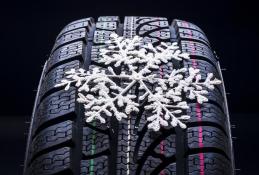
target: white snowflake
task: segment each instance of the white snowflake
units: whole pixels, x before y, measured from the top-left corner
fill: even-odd
[[[161,126],[168,126],[169,124],[174,127],[178,125],[182,128],[186,128],[184,121],[191,117],[183,114],[184,110],[188,109],[187,102],[183,99],[197,99],[198,104],[208,101],[205,95],[209,92],[203,88],[205,87],[212,90],[216,84],[221,84],[220,80],[213,78],[213,74],[209,73],[205,81],[201,83],[201,76],[198,69],[190,68],[173,69],[172,72],[161,77],[154,72],[159,70],[160,66],[174,60],[181,61],[184,59],[189,59],[189,55],[180,51],[176,43],[168,44],[161,42],[160,46],[154,47],[152,44],[142,45],[142,38],[136,36],[131,39],[126,39],[114,33],[110,34],[111,40],[106,42],[107,47],[100,50],[100,56],[98,62],[106,65],[107,69],[96,67],[87,72],[83,69],[72,69],[66,73],[66,78],[61,81],[56,87],[64,86],[67,91],[73,82],[78,89],[78,97],[77,101],[84,104],[86,120],[86,122],[90,122],[96,119],[103,123],[107,122],[105,118],[115,116],[118,120],[129,117],[133,113],[139,111],[139,105],[143,100],[147,99],[146,110],[150,111],[150,115],[147,119],[149,123],[148,128],[158,131]],[[128,92],[139,83],[139,90],[144,95],[137,97]],[[151,90],[150,85],[156,87],[155,90]],[[184,75],[188,72],[188,76]]]

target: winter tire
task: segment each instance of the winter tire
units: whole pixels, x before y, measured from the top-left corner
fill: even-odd
[[[185,113],[191,117],[186,123],[187,128],[183,129],[178,126],[169,128],[163,127],[157,132],[147,128],[147,113],[144,107],[146,103],[141,104],[138,113],[120,121],[112,117],[105,124],[95,121],[89,123],[85,122],[83,105],[76,101],[78,89],[73,85],[66,91],[63,87],[55,87],[65,76],[65,71],[82,68],[89,70],[99,67],[103,69],[107,69],[104,64],[98,62],[100,50],[105,47],[105,42],[110,40],[110,34],[114,32],[126,38],[131,38],[136,35],[143,38],[143,43],[151,43],[156,46],[163,42],[168,43],[177,42],[181,50],[190,54],[190,59],[179,63],[179,67],[200,69],[201,79],[205,79],[207,73],[213,73],[216,78],[223,81],[221,70],[217,56],[215,55],[207,38],[202,30],[192,23],[176,19],[172,21],[162,17],[125,17],[122,23],[118,16],[105,16],[99,18],[95,23],[93,18],[87,18],[75,21],[67,25],[60,33],[57,38],[49,58],[45,63],[39,84],[32,116],[26,151],[24,175],[54,175],[58,174],[85,175],[89,174],[126,175],[154,175],[158,174],[165,175],[229,175],[234,174],[234,160],[229,117],[225,89],[223,83],[215,87],[214,91],[209,91],[207,102],[200,104],[192,100],[188,100],[188,108]],[[172,72],[172,63],[168,62],[155,72],[158,76],[163,72]],[[134,89],[130,93],[136,94],[138,90]]]

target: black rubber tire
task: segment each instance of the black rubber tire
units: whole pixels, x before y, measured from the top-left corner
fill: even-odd
[[[77,88],[71,88],[67,91],[54,87],[64,76],[64,72],[72,68],[84,68],[88,70],[98,66],[105,67],[96,62],[100,48],[104,47],[104,41],[109,40],[110,33],[114,32],[127,38],[137,35],[144,37],[144,42],[152,42],[155,46],[162,42],[177,42],[183,51],[190,53],[191,61],[185,61],[179,66],[201,68],[202,79],[208,72],[213,72],[215,76],[223,81],[219,63],[211,48],[208,40],[202,30],[194,24],[184,21],[175,19],[169,24],[167,18],[155,17],[125,17],[124,24],[120,22],[119,17],[112,16],[99,17],[95,24],[93,17],[71,22],[61,31],[57,38],[51,54],[44,67],[40,81],[34,107],[27,144],[24,173],[25,175],[66,174],[76,175],[97,174],[121,175],[128,174],[144,174],[183,175],[187,174],[212,175],[227,175],[234,174],[234,160],[228,111],[224,83],[208,94],[209,101],[201,105],[192,101],[188,102],[190,107],[186,113],[192,117],[187,123],[187,129],[183,130],[178,127],[169,129],[162,128],[158,133],[147,129],[146,113],[142,105],[139,115],[118,122],[114,117],[105,126],[97,122],[85,123],[82,105],[76,102]],[[162,66],[162,71],[172,71],[172,62]],[[130,146],[127,142],[130,137]],[[130,159],[126,160],[128,155]]]

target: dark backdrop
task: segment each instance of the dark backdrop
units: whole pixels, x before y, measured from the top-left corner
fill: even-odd
[[[228,69],[223,74],[225,81],[226,89],[230,94],[228,97],[232,124],[237,126],[233,130],[236,164],[238,169],[237,174],[252,175],[257,173],[258,151],[259,143],[257,138],[258,109],[259,86],[258,85],[258,42],[259,36],[257,11],[256,5],[248,1],[229,0],[221,1],[217,0],[213,1],[189,1],[185,0],[155,1],[130,1],[122,0],[119,2],[102,1],[98,0],[72,1],[68,2],[54,0],[49,2],[45,1],[40,2],[18,1],[0,5],[1,27],[1,40],[0,99],[1,103],[0,118],[0,174],[10,175],[17,174],[22,174],[22,166],[25,149],[26,127],[24,121],[29,119],[31,113],[37,86],[44,61],[46,60],[56,37],[60,30],[68,23],[74,20],[90,16],[95,17],[103,15],[118,15],[122,17],[126,15],[145,16],[163,16],[171,19],[176,18],[186,20],[194,23],[201,27],[207,35],[213,47],[217,52],[220,58],[222,67]]]

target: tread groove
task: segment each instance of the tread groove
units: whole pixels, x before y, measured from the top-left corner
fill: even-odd
[[[203,148],[189,149],[186,155],[193,155],[199,153],[217,153],[222,155],[228,160],[230,160],[228,156],[227,156],[225,152],[217,148],[213,147],[205,147]]]

